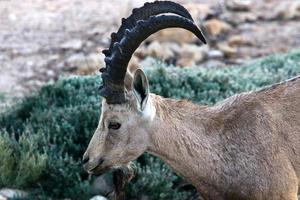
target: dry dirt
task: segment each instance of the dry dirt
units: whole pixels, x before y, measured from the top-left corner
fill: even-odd
[[[47,82],[56,80],[60,75],[85,74],[93,73],[103,61],[100,51],[109,44],[109,34],[116,29],[120,23],[120,18],[129,15],[133,7],[140,6],[146,1],[142,0],[71,0],[62,0],[58,1],[48,0],[30,0],[26,1],[10,0],[0,0],[0,106],[13,102],[24,95],[32,92]],[[201,19],[196,19],[201,25],[210,19],[217,19],[230,25],[229,31],[216,36],[208,35],[209,45],[205,56],[196,63],[204,66],[216,59],[217,64],[242,63],[250,59],[278,52],[285,52],[290,49],[299,47],[300,41],[300,8],[295,3],[300,4],[298,0],[288,0],[284,1],[272,0],[257,1],[243,0],[250,4],[245,11],[237,11],[226,6],[229,1],[221,0],[201,0],[187,1],[181,0],[180,3],[192,3],[196,5],[207,5],[213,10]],[[231,36],[237,36],[233,42],[238,42],[238,47],[231,49],[226,46]],[[226,45],[219,47],[218,43]],[[219,53],[223,55],[213,57]]]

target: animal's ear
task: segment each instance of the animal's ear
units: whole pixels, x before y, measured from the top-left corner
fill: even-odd
[[[137,104],[138,110],[143,111],[144,111],[145,107],[146,107],[149,95],[149,84],[147,78],[145,74],[141,69],[137,69],[135,72],[132,83],[132,89],[137,102]]]

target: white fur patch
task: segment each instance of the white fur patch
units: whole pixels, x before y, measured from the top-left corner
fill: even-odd
[[[156,113],[156,110],[152,102],[152,100],[150,96],[149,97],[149,98],[146,105],[144,111],[143,109],[142,115],[143,117],[151,120],[151,122],[154,118]]]

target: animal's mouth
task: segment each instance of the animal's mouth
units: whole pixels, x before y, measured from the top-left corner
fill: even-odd
[[[103,167],[103,166],[98,165],[93,168],[86,171],[88,172],[88,173],[92,175],[98,176],[103,174],[111,170],[112,168],[108,166],[107,167]]]

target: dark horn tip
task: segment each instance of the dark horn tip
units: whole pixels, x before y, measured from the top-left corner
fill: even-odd
[[[206,45],[207,43],[206,39],[202,33],[201,36],[202,37],[198,37],[202,42],[202,43]]]
[[[205,37],[203,33],[202,33],[200,29],[199,28],[199,32],[197,36],[203,43],[203,44],[207,44],[206,38]]]

